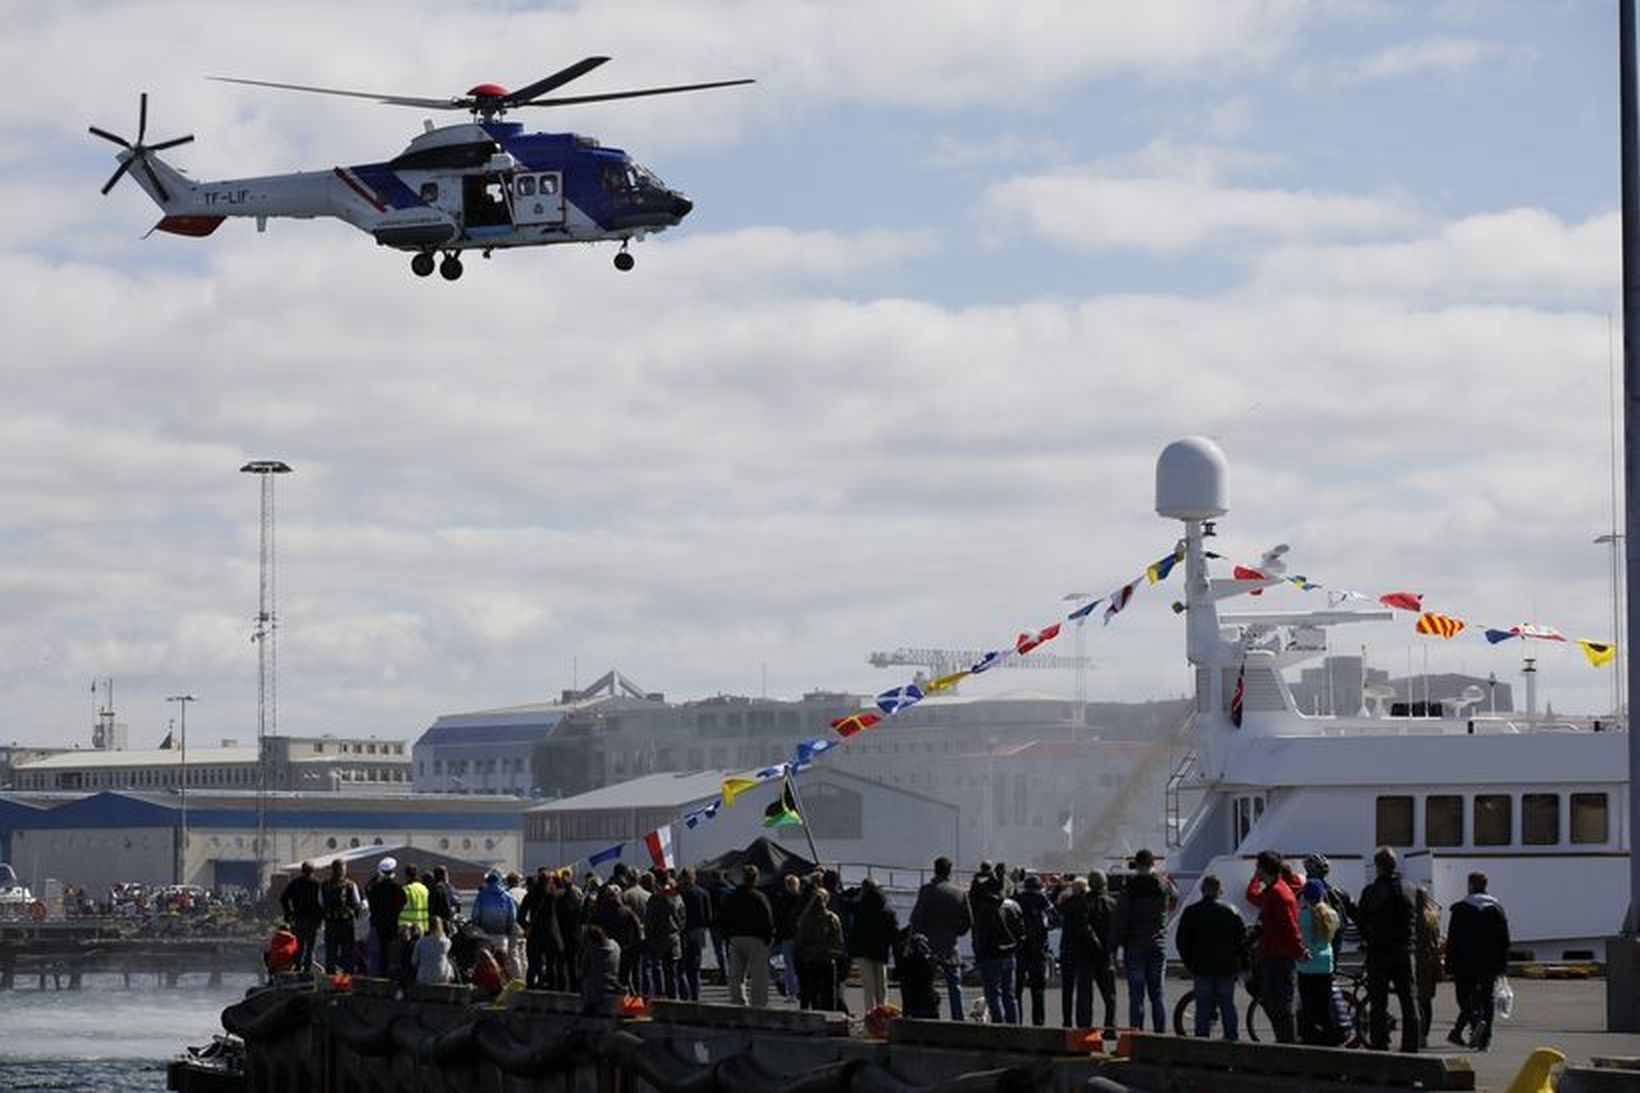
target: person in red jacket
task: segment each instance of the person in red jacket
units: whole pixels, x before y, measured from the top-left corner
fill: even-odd
[[[1247,901],[1258,909],[1257,986],[1259,1002],[1271,1021],[1278,1043],[1293,1043],[1296,1039],[1296,1022],[1294,1006],[1296,962],[1309,956],[1302,940],[1297,916],[1297,892],[1301,886],[1296,877],[1286,870],[1279,854],[1266,850],[1258,855],[1255,874],[1250,880],[1246,894]]]

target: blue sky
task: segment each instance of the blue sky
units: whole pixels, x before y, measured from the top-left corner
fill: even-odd
[[[865,665],[868,651],[906,645],[990,645],[1052,621],[1063,592],[1120,584],[1177,535],[1150,511],[1153,459],[1173,436],[1205,432],[1223,442],[1235,474],[1225,542],[1244,557],[1287,541],[1296,571],[1362,591],[1417,587],[1435,608],[1489,625],[1538,620],[1595,640],[1611,637],[1606,555],[1589,540],[1609,526],[1607,313],[1617,302],[1615,13],[1607,2],[988,4],[289,5],[234,10],[176,0],[151,4],[6,4],[0,111],[0,296],[11,326],[0,409],[0,692],[17,740],[84,739],[89,678],[114,675],[134,743],[160,739],[170,692],[202,695],[190,718],[207,736],[244,736],[254,718],[255,490],[236,469],[246,458],[286,458],[298,471],[280,484],[281,726],[411,736],[441,713],[542,700],[613,665],[675,697],[812,687],[881,690],[904,680]],[[419,112],[209,83],[210,73],[438,96],[487,79],[515,86],[591,52],[613,55],[584,91],[752,75],[756,87],[528,115],[627,149],[697,201],[685,227],[642,244],[631,276],[612,271],[607,248],[553,248],[476,262],[458,285],[413,280],[399,256],[339,223],[228,224],[211,239],[139,238],[158,215],[134,185],[96,195],[113,161],[84,125],[132,131],[138,90],[152,93],[150,136],[199,135],[172,160],[203,178],[388,159],[421,127]],[[1188,687],[1176,621],[1156,597],[1090,637],[1095,698],[1175,696]],[[1567,648],[1544,654],[1543,692],[1559,709],[1605,711],[1611,682]],[[1517,673],[1519,650],[1460,639],[1429,649],[1432,670]],[[1408,622],[1341,638],[1398,671],[1415,645]],[[986,686],[1070,694],[1059,673],[1014,674]]]

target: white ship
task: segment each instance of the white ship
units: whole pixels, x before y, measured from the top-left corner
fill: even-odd
[[[1407,879],[1427,886],[1444,907],[1464,898],[1468,873],[1484,870],[1510,917],[1515,952],[1538,961],[1604,960],[1606,938],[1619,934],[1629,900],[1627,736],[1620,726],[1479,717],[1465,720],[1383,716],[1317,716],[1301,713],[1282,673],[1288,667],[1325,656],[1330,626],[1388,618],[1387,612],[1338,610],[1220,615],[1218,600],[1278,581],[1212,579],[1203,542],[1227,508],[1226,457],[1210,440],[1190,437],[1167,446],[1157,465],[1157,512],[1185,522],[1187,656],[1195,671],[1194,747],[1168,785],[1178,820],[1166,863],[1190,901],[1198,877],[1214,872],[1233,893],[1246,883],[1258,852],[1271,849],[1296,862],[1320,852],[1333,863],[1329,880],[1356,894],[1371,879],[1373,851],[1382,844],[1398,849]],[[1239,677],[1243,680],[1242,722],[1237,728],[1229,712]]]

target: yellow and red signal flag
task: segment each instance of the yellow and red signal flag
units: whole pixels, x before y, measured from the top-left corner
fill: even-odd
[[[879,723],[882,719],[882,715],[872,711],[861,711],[832,721],[831,726],[839,735],[845,738],[851,737]]]
[[[1427,612],[1419,616],[1415,628],[1418,633],[1438,636],[1444,639],[1450,639],[1467,627],[1463,620],[1439,613]]]

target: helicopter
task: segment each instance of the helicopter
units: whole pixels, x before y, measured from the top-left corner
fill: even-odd
[[[430,119],[399,155],[387,161],[247,178],[196,181],[164,161],[157,153],[194,141],[193,134],[147,144],[148,95],[140,93],[137,139],[133,142],[92,125],[88,132],[120,146],[117,168],[101,189],[105,196],[128,172],[164,213],[151,230],[192,237],[209,236],[229,217],[253,217],[260,232],[271,218],[336,217],[373,236],[378,244],[412,253],[411,272],[425,279],[436,269],[447,282],[462,277],[462,252],[477,249],[487,259],[497,249],[618,240],[614,266],[625,273],[635,266],[630,243],[679,224],[694,204],[624,152],[577,133],[526,133],[522,124],[505,120],[506,112],[525,107],[554,107],[720,88],[756,82],[738,79],[574,96],[542,97],[609,61],[593,55],[512,92],[494,83],[479,83],[463,95],[441,98],[394,95],[219,76],[212,80],[258,87],[369,99],[381,104],[470,112],[470,122],[436,127]]]

